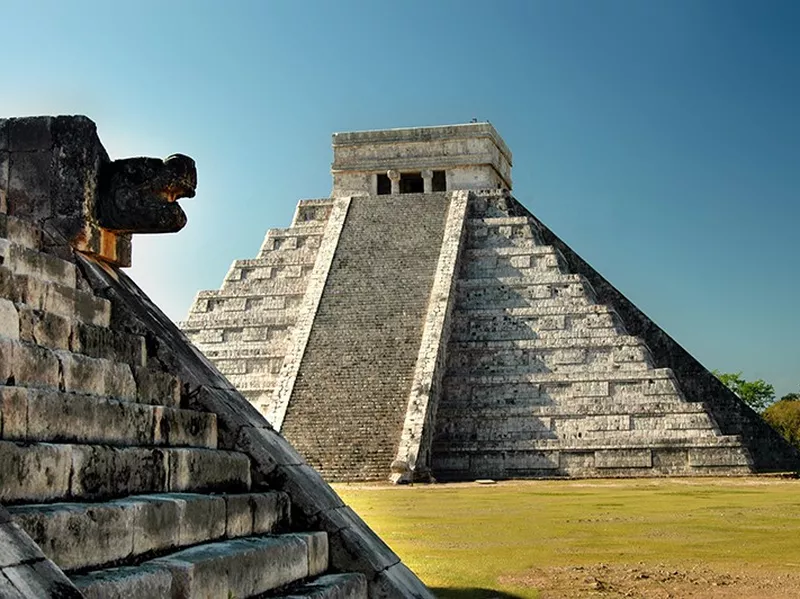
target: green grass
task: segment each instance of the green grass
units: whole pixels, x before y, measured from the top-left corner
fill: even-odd
[[[515,597],[538,597],[534,584],[513,583],[526,573],[543,567],[670,563],[687,567],[700,563],[720,571],[745,567],[758,571],[781,572],[796,570],[800,564],[800,482],[790,479],[735,479],[560,481],[507,482],[494,485],[461,484],[400,487],[335,485],[342,497],[440,597],[489,597],[504,592]]]

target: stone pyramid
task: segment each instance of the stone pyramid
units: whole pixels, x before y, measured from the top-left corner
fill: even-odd
[[[234,261],[219,290],[199,292],[182,328],[211,361],[324,476],[331,480],[466,480],[485,477],[607,477],[736,475],[800,468],[800,454],[511,195],[511,152],[488,122],[459,125],[333,134],[333,191],[330,198],[300,201],[289,229],[269,230],[256,258]]]

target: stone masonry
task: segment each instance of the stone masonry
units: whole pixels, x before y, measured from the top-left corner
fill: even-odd
[[[396,481],[526,477],[592,477],[737,475],[800,468],[800,454],[509,194],[511,153],[490,124],[477,124],[334,134],[333,198],[301,203],[290,230],[269,233],[257,261],[236,261],[220,291],[199,293],[183,329],[242,389],[278,429],[330,480],[385,479]],[[302,267],[255,276],[244,271],[300,259]],[[270,241],[280,235],[294,240],[287,245]]]
[[[111,162],[97,137],[94,123],[83,117],[39,117],[0,120],[0,391],[0,597],[7,599],[172,599],[275,597],[346,599],[433,597],[427,589],[232,385],[118,267],[129,261],[131,237],[140,232],[175,231],[187,222],[176,200],[193,196],[197,178],[193,161],[182,154],[163,160],[142,157]],[[239,267],[250,274],[305,265],[303,252]],[[310,203],[309,222],[327,208]],[[270,327],[274,320],[259,315],[257,326]],[[275,236],[271,248],[292,236]]]

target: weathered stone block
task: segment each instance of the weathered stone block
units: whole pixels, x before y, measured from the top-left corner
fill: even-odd
[[[291,522],[291,515],[290,511],[291,505],[289,497],[286,493],[276,491],[276,492],[253,494],[249,496],[252,507],[253,521],[253,534],[260,534],[281,532],[289,529]]]
[[[150,551],[180,546],[180,531],[185,502],[168,495],[151,495],[149,496],[137,497],[135,501],[120,500],[120,503],[127,503],[127,508],[131,511],[133,522],[133,555],[140,555]]]
[[[194,449],[170,449],[166,451],[169,456],[169,488],[171,492],[213,490],[233,492],[250,490],[250,461],[246,455],[238,453],[216,450]]]
[[[134,597],[152,599],[173,599],[172,590],[172,575],[167,569],[150,564],[144,564],[140,566],[108,569],[82,576],[73,576],[72,580],[77,588],[81,591],[86,599],[129,599]]]
[[[7,123],[7,137],[8,149],[14,152],[26,152],[48,150],[53,147],[52,126],[53,118],[48,116],[40,117],[27,117],[10,119]]]
[[[192,494],[180,495],[182,494],[173,495],[177,501],[182,502],[182,512],[180,520],[180,526],[179,539],[182,546],[197,544],[208,540],[224,537],[226,530],[226,505],[224,497]]]
[[[49,560],[43,560],[22,565],[14,566],[4,569],[0,578],[5,578],[24,599],[57,597],[59,599],[84,599],[68,578]]]
[[[734,447],[711,447],[707,448],[692,448],[688,450],[688,455],[689,465],[693,467],[722,466],[745,466],[750,464],[750,458],[742,448]]]
[[[136,385],[130,368],[127,364],[66,352],[57,352],[58,358],[62,366],[65,391],[111,397],[125,400],[134,401],[136,397]]]
[[[226,505],[225,518],[225,536],[232,538],[248,536],[253,533],[253,507],[251,499],[252,495],[242,494],[240,495],[227,495],[224,497]]]
[[[73,449],[73,464],[70,491],[73,497],[86,498],[106,498],[166,491],[166,485],[168,469],[166,453],[162,450],[145,448],[118,448],[99,446],[75,445]]]
[[[91,357],[100,358],[128,364],[133,367],[143,367],[146,360],[145,344],[142,336],[115,331],[108,328],[81,323],[74,323],[71,350]]]
[[[34,543],[26,540],[19,525],[14,522],[0,523],[0,569],[11,566],[42,559],[46,559],[40,548]]]
[[[143,367],[136,367],[132,369],[136,384],[136,397],[139,402],[170,407],[179,407],[181,390],[180,381],[173,375]]]
[[[238,450],[253,456],[253,477],[259,482],[266,480],[279,465],[300,465],[305,463],[303,459],[291,445],[278,433],[271,429],[245,426],[240,431],[236,445]]]
[[[326,532],[308,532],[306,533],[298,533],[291,535],[301,539],[305,542],[308,548],[308,576],[315,576],[325,572],[328,568],[329,555],[328,536]]]
[[[397,555],[351,510],[327,510],[314,519],[325,531],[329,527],[337,530],[329,532],[330,554],[330,565],[335,571],[379,572],[399,562]]]
[[[599,450],[595,451],[595,467],[600,469],[605,468],[652,468],[652,454],[650,449],[620,449],[618,450]]]
[[[217,438],[216,415],[192,410],[182,410],[155,406],[149,409],[153,414],[153,443],[157,445],[203,447],[213,449],[217,447]]]
[[[20,328],[20,337],[23,341],[54,349],[68,349],[69,345],[71,328],[68,320],[55,314],[24,306],[20,306],[19,310]]]
[[[53,353],[46,349],[35,345],[11,341],[12,352],[11,359],[11,372],[9,376],[13,376],[16,385],[32,387],[58,388],[60,378],[58,361]]]
[[[343,502],[335,492],[321,477],[314,469],[307,465],[299,465],[277,466],[266,482],[273,483],[275,488],[279,488],[287,492],[292,499],[292,506],[294,513],[306,519],[311,517],[321,511],[325,511],[343,506]]]
[[[369,582],[369,599],[392,599],[399,596],[406,597],[413,597],[417,599],[434,599],[434,595],[430,591],[404,564],[398,563],[377,574],[375,578]]]
[[[31,152],[10,152],[8,189],[7,194],[8,214],[40,222],[52,215],[50,201],[52,185],[53,161],[52,150]]]
[[[191,548],[153,561],[153,565],[162,566],[170,570],[173,576],[175,595],[181,597],[250,597],[304,578],[308,573],[308,552],[306,543],[293,535],[269,538],[240,539]]]
[[[366,577],[362,574],[356,573],[332,574],[319,577],[306,583],[299,587],[293,588],[282,599],[364,599],[368,597]]]
[[[20,333],[20,328],[19,315],[13,303],[9,300],[0,298],[0,336],[6,337],[12,339],[19,339]]]
[[[72,452],[72,446],[44,444],[20,445],[10,442],[0,442],[0,462],[3,466],[3,483],[0,487],[0,503],[12,504],[23,501],[32,502],[43,502],[66,496],[69,492]]]
[[[119,503],[99,504],[57,504],[50,506],[24,506],[10,509],[15,522],[28,532],[49,558],[64,570],[92,567],[127,558],[131,554],[133,543],[133,523],[132,512]]]
[[[154,419],[152,410],[145,406],[102,398],[50,391],[28,393],[28,437],[34,439],[60,442],[97,443],[113,445],[132,445],[137,446],[153,444]]]
[[[21,441],[28,438],[28,414],[27,389],[16,387],[0,387],[0,438],[7,440],[17,440]]]

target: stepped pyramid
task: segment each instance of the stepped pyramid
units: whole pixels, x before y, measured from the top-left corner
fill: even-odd
[[[119,268],[130,263],[131,233],[175,232],[187,219],[175,199],[194,195],[196,176],[193,160],[185,156],[110,161],[97,137],[94,123],[83,117],[40,117],[0,120],[0,599],[214,599],[280,597],[326,599],[433,598],[428,590],[298,454],[230,384]]]
[[[333,191],[330,198],[300,201],[289,229],[269,230],[256,258],[234,261],[220,289],[199,292],[182,327],[186,334],[254,406],[329,480],[466,480],[484,477],[595,477],[734,475],[800,468],[800,454],[511,195],[511,152],[488,122],[462,125],[333,134]]]

